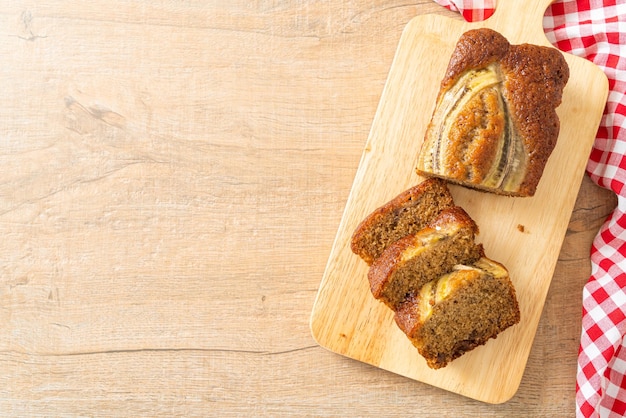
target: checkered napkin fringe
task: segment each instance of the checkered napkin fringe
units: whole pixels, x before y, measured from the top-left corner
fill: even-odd
[[[604,224],[593,242],[591,250],[591,276],[583,291],[582,327],[576,385],[576,417],[626,417],[626,305],[626,44],[626,0],[556,0],[545,13],[543,24],[547,39],[561,50],[588,59],[603,69],[609,80],[609,96],[587,167],[587,173],[595,183],[615,192],[618,197],[618,206]],[[434,0],[439,4],[462,14],[467,21],[482,21],[494,13],[495,0]]]

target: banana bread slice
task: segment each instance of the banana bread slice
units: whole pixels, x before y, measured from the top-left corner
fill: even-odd
[[[453,206],[453,199],[445,181],[432,177],[405,191],[374,211],[362,221],[353,234],[351,241],[351,250],[360,257],[370,266],[389,245],[403,237],[417,232],[423,228],[445,208]]]
[[[458,265],[450,272],[424,285],[419,292],[405,302],[396,310],[395,319],[398,326],[404,331],[418,351],[426,360],[429,367],[435,369],[443,368],[451,361],[493,338],[506,329],[520,321],[520,313],[515,290],[505,267],[495,261],[483,257],[471,265]]]
[[[450,271],[456,264],[471,264],[483,256],[483,249],[481,244],[475,243],[475,236],[478,232],[478,226],[461,207],[455,206],[443,210],[429,225],[416,233],[405,237],[390,245],[371,265],[368,274],[368,278],[372,294],[392,309],[397,308],[409,294],[417,292],[423,285]]]

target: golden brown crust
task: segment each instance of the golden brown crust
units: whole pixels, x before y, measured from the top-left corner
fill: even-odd
[[[560,128],[560,124],[556,109],[561,103],[563,89],[569,78],[569,68],[562,55],[559,51],[553,48],[524,44],[511,46],[508,53],[501,62],[502,71],[506,76],[504,84],[504,96],[508,103],[515,126],[524,142],[528,156],[529,162],[525,178],[520,189],[524,194],[533,195],[548,159],[556,144]]]
[[[479,232],[478,226],[462,207],[458,206],[453,206],[441,212],[439,216],[429,223],[427,227],[432,230],[436,230],[439,228],[444,227],[450,224],[455,224],[462,228],[466,228],[471,230],[473,234],[477,235]]]
[[[510,45],[506,38],[499,33],[489,29],[483,28],[468,31],[461,35],[453,52],[445,75],[441,83],[440,96],[454,84],[461,75],[470,69],[484,67],[503,58],[506,54]]]
[[[409,298],[394,311],[394,321],[401,331],[405,333],[409,339],[413,339],[417,329],[421,324],[419,317],[420,313],[416,307],[419,303],[419,294],[417,293]]]
[[[379,258],[377,258],[371,266],[368,272],[368,278],[372,294],[375,298],[380,299],[383,293],[383,289],[387,284],[393,272],[398,268],[403,251],[414,242],[414,235],[409,235],[397,241],[388,247]]]
[[[358,255],[369,265],[377,258],[388,245],[407,235],[415,233],[428,224],[442,209],[453,205],[453,199],[445,181],[434,178],[429,178],[400,194],[374,211],[363,220],[356,229],[351,240],[351,250]]]
[[[499,107],[498,93],[494,88],[483,92],[475,96],[463,110],[459,112],[456,122],[450,129],[447,139],[452,150],[446,159],[445,164],[448,169],[446,174],[449,178],[460,180],[471,179],[475,182],[482,181],[487,177],[494,159],[497,155],[500,144],[500,140],[505,130],[504,116]],[[466,162],[471,160],[472,164]],[[468,138],[473,138],[469,142]]]

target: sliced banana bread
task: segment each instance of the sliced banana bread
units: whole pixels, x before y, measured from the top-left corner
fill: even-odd
[[[445,181],[435,178],[431,178],[405,191],[373,212],[361,222],[353,234],[351,242],[351,250],[358,255],[370,266],[390,244],[410,234],[414,234],[424,227],[444,209],[453,206],[453,199]]]

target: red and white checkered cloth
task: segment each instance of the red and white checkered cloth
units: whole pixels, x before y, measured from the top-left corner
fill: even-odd
[[[469,22],[480,21],[485,20],[493,14],[495,10],[495,0],[434,0],[439,4],[453,11],[456,11],[462,14],[465,20]]]
[[[626,44],[626,0],[556,0],[545,13],[543,25],[548,40],[563,51],[588,59],[603,69],[609,80],[609,94],[605,110],[587,166],[587,173],[598,185],[614,191],[618,197],[618,206],[603,226],[594,240],[591,249],[591,276],[583,291],[582,327],[576,386],[576,417],[626,417],[626,305]],[[482,21],[494,13],[495,0],[434,0],[439,4],[462,14],[467,21]]]

